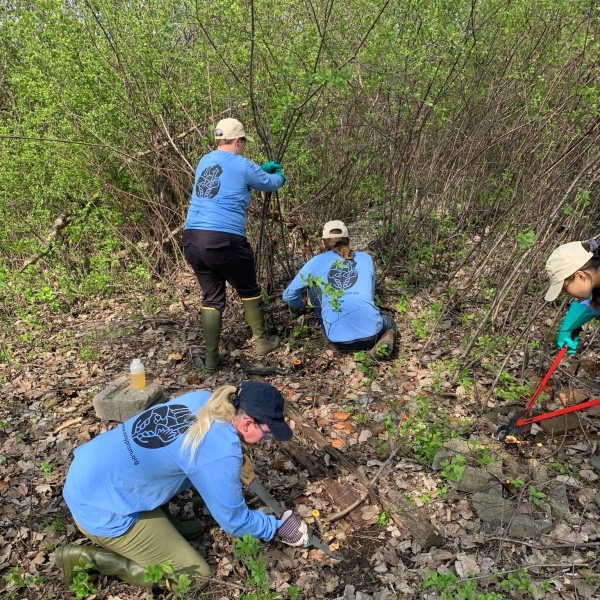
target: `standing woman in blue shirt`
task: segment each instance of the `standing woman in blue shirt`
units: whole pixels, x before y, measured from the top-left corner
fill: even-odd
[[[374,302],[375,290],[375,271],[373,261],[367,253],[353,250],[350,246],[348,229],[342,221],[334,220],[324,224],[321,244],[324,252],[314,257],[305,264],[283,293],[283,299],[291,308],[302,309],[308,302],[302,297],[305,289],[326,336],[336,349],[347,352],[370,349],[374,357],[384,358],[390,356],[393,349],[397,326],[393,319],[386,315],[381,315]]]
[[[244,501],[241,479],[250,483],[251,464],[244,461],[241,443],[256,444],[272,436],[285,442],[292,438],[292,431],[284,420],[284,399],[276,388],[264,382],[244,381],[238,389],[232,386],[221,386],[212,393],[205,391],[187,393],[167,403],[156,405],[77,448],[65,482],[63,496],[80,531],[97,545],[67,545],[56,548],[55,559],[68,585],[72,583],[80,559],[93,565],[93,570],[105,575],[114,575],[135,586],[153,587],[144,577],[147,566],[171,562],[175,587],[180,574],[185,574],[200,588],[206,586],[211,573],[209,565],[186,540],[200,535],[203,529],[198,521],[179,522],[168,511],[168,503],[178,492],[195,487],[213,517],[228,534],[241,537],[247,533],[266,541],[276,538],[292,547],[310,545],[306,524],[287,510],[280,519],[257,510],[250,510]]]
[[[242,157],[247,141],[255,141],[246,135],[243,125],[235,119],[227,118],[219,122],[214,130],[217,149],[202,157],[198,165],[183,237],[184,256],[193,269],[203,291],[202,324],[206,348],[205,367],[210,372],[214,372],[224,360],[218,351],[221,329],[222,314],[226,306],[226,282],[230,283],[242,299],[245,315],[255,338],[257,355],[265,355],[278,347],[280,342],[277,336],[267,337],[261,299],[261,289],[257,281],[253,251],[246,237],[247,209],[251,199],[251,190],[274,191],[283,186],[286,180],[279,163],[270,161],[260,166]]]

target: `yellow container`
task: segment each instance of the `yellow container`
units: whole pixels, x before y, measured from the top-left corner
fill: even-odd
[[[140,359],[136,359],[138,358],[132,360],[130,368],[131,376],[131,389],[143,389],[146,385],[145,369],[143,364]]]

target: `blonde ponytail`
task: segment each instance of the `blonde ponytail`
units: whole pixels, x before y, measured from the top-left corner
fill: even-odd
[[[213,422],[230,423],[236,414],[237,410],[231,402],[230,397],[236,393],[236,387],[229,385],[225,385],[216,388],[206,404],[198,411],[196,416],[197,420],[189,429],[186,434],[182,447],[182,451],[189,449],[193,456],[208,432]]]

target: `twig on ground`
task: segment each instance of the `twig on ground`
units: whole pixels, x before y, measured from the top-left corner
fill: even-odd
[[[351,505],[342,511],[338,512],[325,520],[330,523],[340,519],[346,516],[361,504],[368,497],[370,490],[366,490],[360,498]],[[380,477],[391,461],[399,451],[401,446],[398,446],[390,455],[384,464],[380,468],[378,472],[373,479],[370,486],[375,486]]]

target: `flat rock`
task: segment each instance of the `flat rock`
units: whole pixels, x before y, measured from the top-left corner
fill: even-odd
[[[516,504],[509,500],[505,500],[502,496],[502,488],[499,484],[487,490],[473,495],[473,506],[481,520],[483,529],[490,533],[500,526],[508,524],[515,513],[516,509]]]
[[[508,535],[521,538],[537,538],[541,535],[551,530],[553,522],[549,516],[536,512],[529,515],[523,514],[516,514],[509,523]]]
[[[558,436],[562,435],[566,432],[579,428],[580,424],[579,420],[575,413],[569,413],[569,414],[545,420],[546,421],[540,421],[539,424],[546,434],[553,436]]]
[[[483,470],[468,466],[466,466],[463,472],[461,479],[455,482],[451,482],[453,486],[460,491],[470,493],[482,492],[489,489],[492,481],[496,482],[497,480],[490,474]]]
[[[130,389],[130,376],[124,376],[112,382],[103,390],[94,397],[93,404],[97,417],[104,420],[123,422],[149,407],[167,400],[167,396],[165,388],[157,382],[152,382],[142,389]]]

